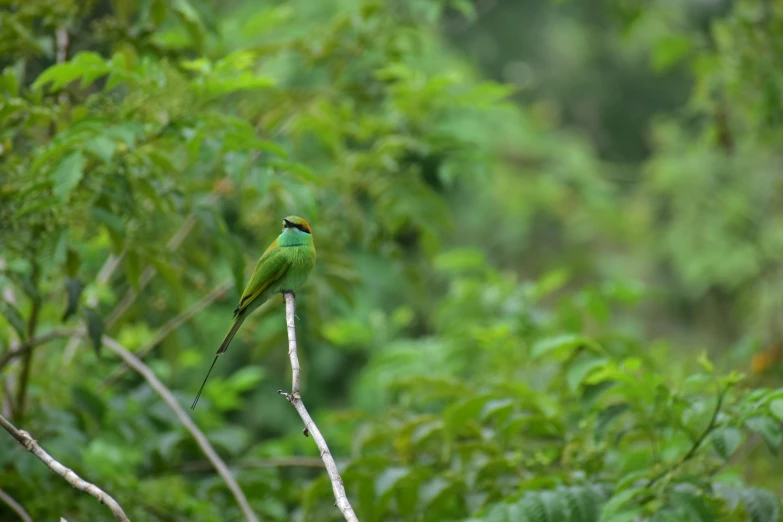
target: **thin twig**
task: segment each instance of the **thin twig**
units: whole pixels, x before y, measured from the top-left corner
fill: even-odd
[[[257,522],[258,518],[252,510],[243,492],[226,465],[214,449],[206,437],[187,414],[168,388],[163,384],[147,366],[114,339],[104,335],[101,342],[111,351],[121,358],[132,369],[141,374],[153,389],[174,412],[181,424],[187,429],[228,486],[248,521]]]
[[[129,522],[129,519],[117,501],[97,486],[82,479],[72,470],[63,465],[46,452],[28,432],[18,429],[0,414],[0,425],[22,444],[26,449],[32,453],[56,474],[60,476],[73,487],[94,497],[102,504],[106,505],[118,521]]]
[[[668,469],[662,472],[648,482],[647,488],[651,487],[665,476],[670,474],[678,469],[695,455],[707,438],[716,427],[719,414],[722,407],[725,395],[729,388],[728,386],[719,390],[716,405],[710,420],[706,427],[700,435],[698,439],[696,439],[687,453]]]
[[[14,351],[10,351],[4,354],[0,359],[0,371],[15,358],[20,356],[31,350],[38,345],[47,343],[48,341],[68,335],[74,330],[70,329],[54,329],[43,334],[28,340],[20,346]]]
[[[17,422],[22,422],[25,412],[27,393],[33,357],[33,348],[25,352],[23,356],[21,373],[17,385],[17,402],[14,411],[14,417]],[[27,340],[31,339],[35,337],[41,304],[41,300],[37,292],[39,268],[38,263],[34,261],[32,264],[32,283],[36,288],[35,294],[30,296],[32,301],[31,312],[27,324]]]
[[[228,281],[219,285],[200,300],[178,315],[171,319],[160,328],[155,335],[152,340],[134,354],[138,359],[142,360],[153,350],[172,332],[196,315],[214,301],[224,295],[232,286],[232,282]],[[124,363],[102,382],[100,386],[101,390],[113,384],[124,375],[128,368]]]
[[[292,367],[292,390],[291,394],[279,391],[292,404],[303,421],[305,426],[304,435],[311,434],[319,450],[332,485],[336,505],[340,510],[347,522],[359,522],[358,518],[354,512],[347,497],[342,480],[333,457],[324,438],[307,411],[301,398],[299,389],[300,377],[300,369],[297,352],[297,346],[295,334],[295,295],[287,291],[284,295],[286,306],[286,319],[289,341],[289,355]]]
[[[24,522],[33,522],[32,518],[27,512],[22,505],[21,505],[14,499],[4,491],[0,488],[0,500],[9,506],[20,518]]]

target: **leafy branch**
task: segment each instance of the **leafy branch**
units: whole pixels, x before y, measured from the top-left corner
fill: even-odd
[[[668,469],[651,478],[647,485],[648,490],[664,477],[672,473],[681,467],[687,462],[693,458],[706,440],[709,435],[714,431],[717,426],[717,420],[724,402],[725,395],[728,391],[730,386],[726,386],[719,390],[716,404],[709,422],[698,438],[694,441],[687,453],[673,465]]]

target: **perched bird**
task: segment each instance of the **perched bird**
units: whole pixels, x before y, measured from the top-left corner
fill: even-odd
[[[315,265],[316,255],[311,228],[307,221],[297,216],[290,216],[283,219],[282,232],[265,251],[259,260],[234,312],[234,318],[229,330],[217,352],[212,364],[191,407],[195,408],[209,376],[219,356],[226,351],[236,333],[248,315],[269,299],[273,295],[277,293],[295,292],[303,285]]]

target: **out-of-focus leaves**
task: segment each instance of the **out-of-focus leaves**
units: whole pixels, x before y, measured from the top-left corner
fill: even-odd
[[[711,439],[713,447],[718,454],[724,459],[730,458],[739,446],[742,439],[742,434],[737,428],[729,427],[713,432],[711,435]]]
[[[82,281],[75,278],[69,277],[65,283],[67,301],[66,304],[66,309],[63,315],[62,321],[65,321],[78,312],[78,308],[84,285]]]
[[[768,416],[755,416],[745,420],[745,425],[751,430],[760,434],[771,451],[776,454],[778,453],[782,437],[780,423]]]
[[[100,351],[102,344],[102,337],[104,333],[104,322],[100,315],[93,309],[88,308],[84,311],[86,322],[88,335],[91,341],[94,351],[95,349],[96,356],[100,357]]]
[[[84,162],[82,153],[77,151],[63,158],[51,173],[51,178],[53,185],[53,194],[62,202],[67,201],[71,192],[78,184],[82,178],[83,174]]]
[[[16,332],[19,339],[26,340],[26,324],[22,315],[15,306],[4,299],[0,299],[0,309],[4,317]]]

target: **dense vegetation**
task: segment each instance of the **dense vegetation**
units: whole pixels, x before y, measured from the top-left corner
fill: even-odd
[[[2,414],[33,434],[54,457],[114,495],[133,520],[243,520],[237,504],[194,440],[148,383],[100,345],[104,333],[141,357],[184,406],[189,404],[226,329],[249,270],[289,213],[305,216],[313,226],[319,266],[297,298],[304,398],[329,443],[360,521],[778,521],[783,493],[779,457],[783,401],[780,385],[783,297],[783,154],[779,145],[783,118],[783,3],[779,0],[656,1],[234,0],[6,0],[0,10],[0,388]],[[329,482],[293,408],[274,392],[290,386],[282,299],[273,299],[247,320],[191,416],[226,461],[261,520],[339,520]],[[78,493],[0,432],[0,488],[38,520],[107,520],[109,511],[87,495]],[[40,345],[29,341],[62,329],[87,329],[88,338],[55,336]],[[0,501],[0,519],[13,519],[15,511]]]

